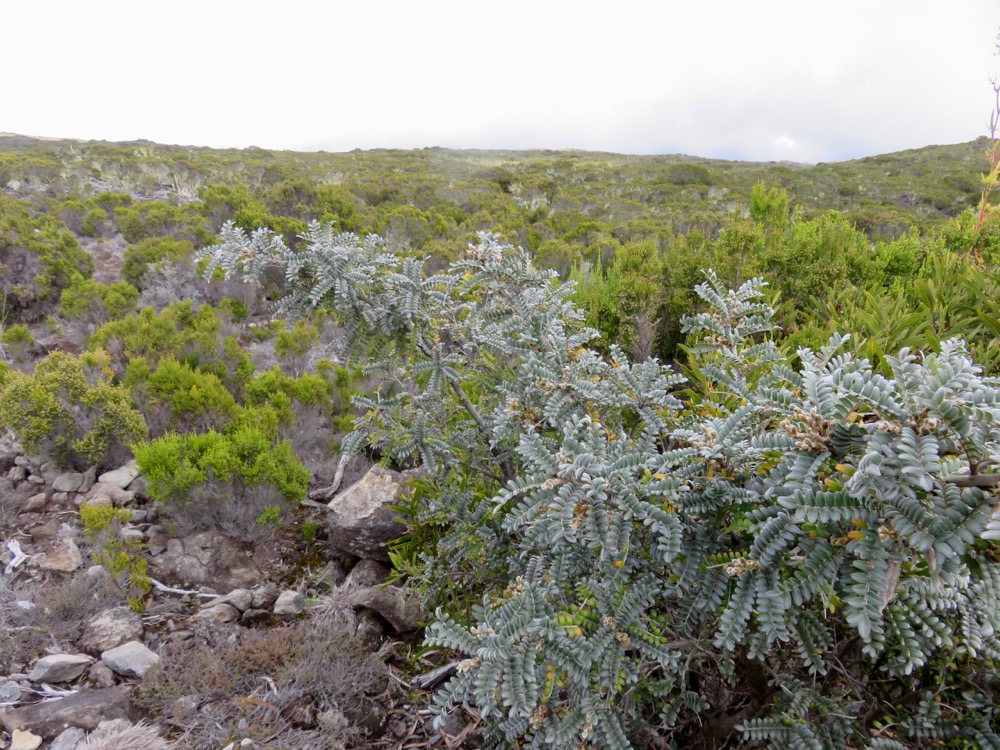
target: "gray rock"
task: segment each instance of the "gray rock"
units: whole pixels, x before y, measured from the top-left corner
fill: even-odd
[[[89,731],[95,729],[101,721],[116,718],[127,718],[131,707],[129,686],[119,686],[114,688],[81,691],[67,697],[12,709],[0,710],[0,723],[10,731],[21,729],[48,738],[54,737],[70,727],[77,727]]]
[[[23,454],[22,448],[4,437],[0,441],[0,473],[5,473],[15,466],[15,460]]]
[[[170,706],[168,710],[168,715],[176,719],[192,716],[197,713],[201,703],[201,697],[198,695],[185,695],[175,700]]]
[[[83,483],[84,477],[83,473],[71,472],[67,472],[56,477],[52,483],[53,490],[60,492],[77,492]]]
[[[72,572],[83,566],[83,558],[73,539],[66,539],[55,547],[52,551],[32,557],[31,564],[43,570],[48,570],[64,572]]]
[[[96,498],[101,497],[109,498],[112,504],[117,507],[123,507],[133,502],[135,497],[133,492],[123,489],[117,483],[99,481],[91,487],[84,497],[84,502],[91,504],[104,501],[96,501]]]
[[[94,684],[97,688],[109,688],[115,686],[117,682],[114,672],[105,663],[98,661],[91,666],[88,672],[88,677]]]
[[[144,532],[138,528],[129,526],[125,526],[119,530],[118,536],[121,541],[126,543],[131,542],[137,542],[141,543],[145,538]]]
[[[400,473],[376,467],[372,469],[360,480],[331,501],[328,506],[330,510],[326,515],[330,543],[335,547],[357,557],[389,562],[388,552],[385,545],[402,535],[406,529],[396,518],[396,513],[387,506],[398,503],[400,489],[405,479]]]
[[[284,590],[278,597],[274,605],[273,612],[277,615],[296,615],[302,612],[305,606],[305,598],[303,594],[293,590]]]
[[[65,730],[56,737],[52,742],[50,746],[50,750],[74,750],[79,742],[83,740],[86,735],[85,730],[75,727],[70,727]]]
[[[74,504],[81,507],[86,504],[89,507],[96,507],[113,506],[112,498],[106,495],[99,494],[92,496],[88,495],[82,495],[78,494],[74,500]]]
[[[239,620],[240,624],[249,627],[260,625],[265,623],[270,619],[271,611],[264,609],[256,609],[250,608],[243,612]]]
[[[352,594],[351,601],[354,606],[372,609],[385,619],[393,628],[397,634],[410,632],[419,628],[428,618],[428,614],[422,611],[419,602],[419,597],[396,586],[386,586],[361,589]]]
[[[127,677],[141,677],[161,662],[160,657],[139,641],[133,640],[101,653],[101,658],[115,673]]]
[[[357,617],[357,622],[354,630],[355,634],[366,647],[372,651],[377,651],[385,640],[385,628],[374,613],[367,611],[362,611]]]
[[[44,509],[47,501],[47,495],[43,491],[32,495],[23,503],[19,509],[19,513],[26,513],[39,512]]]
[[[366,587],[377,586],[383,583],[389,576],[391,572],[389,568],[373,560],[361,560],[356,564],[347,577],[347,583],[362,587]]]
[[[212,607],[204,608],[200,610],[192,616],[195,619],[211,622],[234,622],[238,620],[240,616],[240,611],[230,604],[222,603]]]
[[[41,476],[33,474],[29,476],[28,475],[27,480],[29,483],[41,486],[46,484],[46,480]]]
[[[46,483],[51,485],[56,479],[65,473],[64,471],[54,464],[50,462],[43,462],[34,473],[41,475]]]
[[[0,687],[0,703],[15,703],[20,700],[24,692],[23,688],[15,681],[11,680],[3,683]]]
[[[31,463],[27,457],[23,455],[17,455],[14,459],[14,465],[21,467],[29,467]]]
[[[129,641],[141,639],[144,631],[140,615],[128,607],[119,607],[102,611],[85,625],[79,645],[88,653],[99,654]]]
[[[91,466],[83,475],[83,479],[80,488],[76,491],[83,493],[88,492],[96,482],[96,467]]]
[[[281,591],[276,584],[270,581],[267,581],[251,590],[252,595],[251,608],[271,610]]]
[[[143,499],[149,499],[148,480],[144,475],[138,475],[129,485],[128,489],[135,493],[136,497]]]
[[[94,659],[84,654],[56,654],[43,657],[36,662],[35,666],[28,677],[32,682],[39,683],[47,682],[56,683],[72,681],[81,675]]]
[[[250,590],[242,589],[235,589],[227,594],[208,601],[202,605],[202,609],[222,604],[230,604],[241,612],[251,608],[253,597]]]
[[[229,538],[217,531],[209,531],[180,539],[174,538],[167,541],[165,551],[150,560],[153,578],[179,580],[186,588],[207,584],[225,591],[252,586],[264,577],[260,570],[252,567],[242,549]]]
[[[15,482],[23,481],[28,475],[27,469],[21,465],[16,465],[10,469],[7,475],[9,479]]]
[[[115,470],[101,474],[98,478],[99,483],[113,484],[124,490],[129,487],[132,482],[140,473],[137,466],[134,461],[130,461],[125,465]]]

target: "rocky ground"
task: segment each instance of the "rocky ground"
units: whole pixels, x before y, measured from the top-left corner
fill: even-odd
[[[249,545],[209,528],[179,535],[146,493],[145,480],[131,464],[107,473],[62,473],[30,460],[14,443],[0,443],[0,735],[3,750],[222,749],[451,748],[474,744],[476,716],[456,711],[442,727],[434,727],[428,708],[433,680],[413,676],[439,668],[438,676],[447,674],[444,654],[420,653],[420,627],[427,616],[412,593],[386,582],[389,572],[384,544],[403,530],[386,506],[396,500],[403,476],[380,468],[369,471],[328,503],[304,507],[269,538]],[[97,529],[96,517],[112,521]]]

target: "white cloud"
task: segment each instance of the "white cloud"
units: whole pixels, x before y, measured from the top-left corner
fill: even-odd
[[[835,6],[788,0],[720,0],[704,4],[515,0],[500,5],[446,0],[318,3],[296,0],[281,3],[177,0],[169,5],[106,0],[50,2],[9,3],[4,12],[6,76],[0,130],[42,135],[232,146],[342,150],[363,147],[584,148],[634,153],[672,152],[753,159],[833,160],[936,143],[964,141],[982,133],[992,99],[987,79],[1000,62],[993,54],[1000,14],[996,0],[967,0],[946,12],[934,0],[843,0]],[[793,145],[776,139],[792,133]]]

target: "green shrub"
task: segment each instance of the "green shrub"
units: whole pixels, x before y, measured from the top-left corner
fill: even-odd
[[[21,324],[16,324],[5,328],[0,336],[0,341],[6,345],[21,345],[29,347],[33,346],[35,342],[28,326]]]
[[[387,390],[371,398],[345,448],[372,445],[390,459],[422,464],[426,505],[411,510],[415,534],[435,522],[417,558],[436,576],[456,570],[473,610],[438,611],[427,641],[466,656],[434,700],[439,723],[451,706],[475,703],[490,746],[546,748],[727,745],[828,748],[996,745],[995,662],[1000,655],[1000,513],[994,510],[1000,442],[1000,389],[974,365],[961,341],[943,341],[938,353],[903,352],[887,360],[891,378],[844,350],[845,337],[835,337],[817,351],[802,349],[793,368],[768,336],[776,329],[757,278],[728,291],[714,274],[697,288],[703,311],[687,320],[694,379],[680,401],[681,377],[653,360],[634,365],[615,347],[606,359],[587,347],[595,332],[581,328],[567,289],[533,268],[529,256],[486,235],[464,260],[429,278],[414,260],[386,256],[377,240],[350,241],[314,225],[306,248],[293,252],[277,239],[226,228],[209,264],[253,276],[271,264],[288,265],[290,288],[277,309],[282,316],[306,315],[320,303],[343,318],[346,345],[382,340],[398,347],[379,363]],[[826,217],[793,238],[799,249],[832,251],[847,234],[838,217]],[[473,571],[499,570],[500,578],[477,579]],[[844,274],[867,272],[856,257]],[[442,586],[433,578],[423,580],[431,596]]]
[[[124,279],[141,291],[145,286],[144,277],[150,273],[155,273],[159,264],[180,262],[192,256],[195,247],[190,241],[176,239],[170,236],[149,237],[129,246],[125,252],[122,270]]]
[[[165,504],[167,515],[182,526],[202,528],[217,522],[224,531],[245,538],[256,538],[263,530],[256,519],[273,517],[275,507],[282,513],[305,498],[309,475],[295,456],[288,441],[278,441],[259,426],[260,420],[249,417],[224,432],[211,431],[195,434],[169,433],[152,441],[133,445],[138,466],[148,480],[150,496]]]
[[[18,440],[29,452],[43,456],[60,467],[81,470],[91,465],[106,465],[124,460],[129,443],[146,437],[147,429],[143,416],[133,406],[128,389],[112,382],[104,352],[87,353],[78,357],[56,351],[39,362],[31,376],[13,372],[9,373],[0,392],[0,424],[13,431]]]
[[[67,318],[74,319],[90,315],[100,321],[120,318],[135,310],[139,295],[138,289],[124,281],[111,284],[103,284],[93,279],[77,276],[68,287],[62,291],[60,299],[60,313]]]
[[[159,313],[148,307],[117,320],[110,321],[97,328],[91,336],[89,345],[115,352],[113,363],[116,372],[121,374],[130,360],[144,358],[151,368],[163,357],[191,358],[197,363],[213,361],[219,353],[221,322],[215,309],[206,304],[196,310],[188,300],[172,304]]]
[[[152,434],[160,434],[168,429],[178,431],[204,431],[210,428],[221,428],[235,416],[238,409],[235,399],[216,375],[192,368],[189,364],[178,361],[171,356],[166,356],[160,360],[155,369],[151,373],[145,359],[138,358],[131,361],[126,372],[126,382],[143,402]]]
[[[0,196],[0,314],[8,322],[40,320],[56,306],[61,290],[79,276],[89,276],[93,266],[91,257],[83,251],[61,221],[49,215],[34,216],[28,204],[6,196]]]

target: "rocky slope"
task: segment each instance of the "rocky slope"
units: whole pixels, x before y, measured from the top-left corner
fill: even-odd
[[[302,539],[299,518],[253,549],[210,530],[180,538],[159,522],[161,509],[147,498],[144,479],[131,463],[108,473],[59,473],[26,457],[16,444],[0,445],[0,717],[0,747],[12,750],[110,750],[114,748],[226,748],[455,747],[469,740],[476,723],[457,715],[443,728],[433,729],[425,712],[429,692],[413,688],[405,675],[435,666],[433,659],[419,663],[412,655],[425,614],[409,592],[384,582],[389,575],[384,544],[403,530],[386,507],[397,499],[404,476],[375,468],[324,506],[301,508],[317,527],[313,540]],[[93,507],[117,510],[108,528],[94,530]],[[130,560],[109,556],[108,550],[125,551]]]

